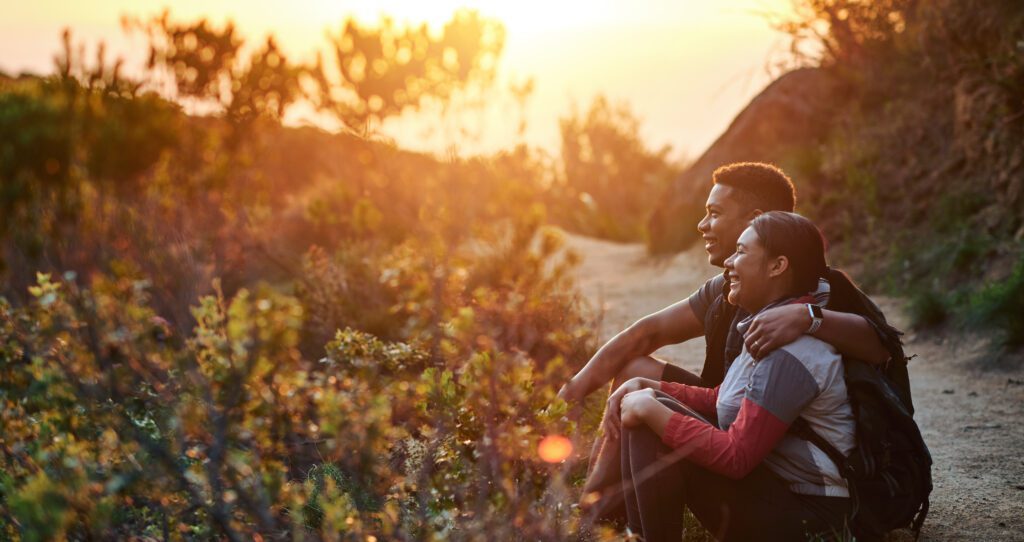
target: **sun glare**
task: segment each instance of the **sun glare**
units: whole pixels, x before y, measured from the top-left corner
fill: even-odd
[[[569,457],[573,450],[572,442],[568,439],[559,435],[549,435],[540,441],[538,448],[538,455],[544,461],[550,463],[560,463]]]
[[[554,2],[539,0],[527,0],[512,2],[497,0],[470,1],[462,0],[437,0],[429,2],[414,0],[386,0],[360,5],[341,4],[330,0],[319,1],[315,10],[327,20],[340,20],[345,14],[351,14],[361,21],[372,22],[385,15],[392,17],[397,21],[413,24],[427,23],[432,29],[438,29],[459,9],[478,10],[482,15],[500,20],[510,32],[527,35],[546,30],[563,29],[596,24],[613,20],[614,11],[612,2],[604,1],[591,2],[583,6],[569,2]]]

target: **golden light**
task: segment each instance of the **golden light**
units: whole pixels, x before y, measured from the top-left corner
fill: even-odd
[[[478,10],[483,16],[496,18],[505,24],[509,31],[528,35],[539,30],[578,27],[614,21],[616,15],[621,12],[611,0],[594,0],[583,9],[571,2],[552,2],[545,0],[522,0],[515,2],[500,0],[434,0],[430,2],[419,0],[381,0],[363,3],[341,3],[331,0],[317,0],[309,4],[310,11],[325,20],[340,19],[339,15],[351,14],[366,22],[372,22],[382,15],[392,16],[398,22],[407,22],[417,24],[426,23],[437,30],[459,9]]]
[[[373,26],[386,14],[398,26],[427,24],[433,33],[441,32],[457,9],[467,8],[505,24],[505,47],[499,59],[499,87],[533,78],[538,82],[529,103],[526,142],[557,153],[561,133],[555,120],[567,113],[572,99],[584,102],[598,93],[632,104],[644,124],[644,137],[656,148],[667,143],[682,154],[700,153],[773,76],[765,68],[766,58],[779,47],[779,34],[765,23],[764,13],[784,14],[793,11],[791,0],[732,0],[724,2],[654,0],[636,3],[596,0],[585,3],[542,0],[384,0],[345,2],[334,0],[296,0],[283,7],[280,0],[174,0],[87,0],[80,2],[38,0],[11,4],[0,21],[0,71],[50,73],[59,36],[65,27],[73,29],[75,39],[91,47],[103,39],[109,56],[125,56],[127,75],[146,63],[144,35],[123,33],[120,23],[122,14],[148,20],[172,3],[171,16],[178,22],[206,17],[218,27],[230,19],[251,43],[259,43],[266,34],[273,34],[289,60],[312,62],[317,52],[325,53],[325,32],[338,33],[345,19],[353,16],[363,25]],[[476,141],[424,136],[455,128],[437,126],[437,111],[391,119],[381,131],[407,150],[446,153],[454,143],[460,145],[460,154],[498,151],[521,143],[515,130],[507,129],[510,103],[497,99],[479,119],[487,128]],[[314,124],[331,131],[340,126],[305,103],[298,103],[286,114],[286,125]]]
[[[564,461],[573,452],[573,446],[570,440],[560,435],[549,435],[540,441],[538,448],[538,455],[544,461],[550,463],[558,463]]]
[[[593,491],[585,494],[581,501],[581,505],[584,509],[594,505],[599,501],[601,497],[601,493],[597,491]]]

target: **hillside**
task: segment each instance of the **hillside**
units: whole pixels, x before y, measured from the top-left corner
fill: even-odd
[[[822,53],[801,62],[812,67],[786,73],[754,99],[725,132],[673,185],[649,221],[652,252],[673,252],[685,248],[697,237],[692,225],[698,221],[711,170],[736,159],[776,162],[792,175],[799,191],[798,210],[818,221],[832,244],[833,259],[870,285],[911,297],[911,320],[920,325],[952,324],[996,329],[1003,345],[1011,349],[1024,345],[1024,321],[1019,315],[1024,304],[1024,146],[1024,50],[1018,40],[1024,29],[1024,7],[1018,1],[916,2],[897,0],[867,4],[836,0],[811,4],[798,19],[782,24],[798,44],[812,41]],[[816,25],[830,29],[824,34],[811,32]]]

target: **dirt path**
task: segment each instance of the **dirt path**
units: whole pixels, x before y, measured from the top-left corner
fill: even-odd
[[[986,363],[986,348],[982,340],[961,337],[946,339],[909,334],[906,338],[906,353],[918,356],[910,362],[910,372],[917,419],[933,457],[934,490],[931,499],[931,511],[923,529],[922,540],[1024,540],[1024,368],[996,369]],[[603,314],[601,333],[604,341],[640,317],[685,297],[716,271],[707,265],[703,251],[697,248],[660,262],[647,257],[641,245],[618,244],[570,235],[567,244],[583,256],[578,278],[584,293]],[[697,372],[703,364],[704,342],[699,339],[660,350],[656,356]],[[908,326],[898,299],[875,298],[892,322],[903,330]]]

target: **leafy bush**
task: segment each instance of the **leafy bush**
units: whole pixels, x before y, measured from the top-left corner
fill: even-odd
[[[444,292],[425,291],[405,300],[406,304],[440,298],[442,305],[409,315],[436,314],[409,327],[410,343],[385,341],[356,330],[339,331],[319,363],[306,360],[297,349],[305,316],[299,302],[265,287],[205,297],[193,310],[197,325],[189,337],[176,337],[150,307],[145,280],[97,277],[89,290],[42,275],[31,291],[32,302],[18,309],[3,301],[0,374],[5,436],[0,500],[8,520],[6,536],[44,537],[82,531],[101,537],[131,534],[158,536],[165,529],[187,538],[221,535],[234,539],[250,534],[303,537],[372,535],[393,538],[469,538],[480,532],[505,533],[508,537],[559,538],[575,526],[565,474],[535,458],[536,443],[547,433],[572,433],[563,418],[567,406],[553,397],[570,370],[565,361],[586,354],[589,328],[576,315],[571,290],[564,290],[567,267],[545,265],[558,248],[558,239],[545,232],[534,252],[531,242],[502,254],[507,269],[484,278],[472,269],[464,273],[440,268],[451,279],[438,283],[435,270],[424,269],[416,257],[398,261],[399,284],[439,284]]]
[[[1024,132],[1021,97],[1024,93],[1024,58],[1019,53],[1024,16],[1017,1],[914,1],[804,0],[779,27],[791,35],[796,65],[810,65],[829,72],[845,84],[833,97],[837,114],[827,140],[805,143],[822,157],[813,193],[822,195],[806,210],[842,245],[839,255],[848,254],[843,265],[862,266],[876,285],[885,285],[895,293],[911,292],[911,309],[919,325],[972,323],[982,328],[1003,329],[1008,339],[1017,336],[1003,325],[1015,326],[1007,316],[1018,304],[1010,278],[1007,286],[987,284],[981,277],[992,277],[992,269],[1010,269],[1019,257],[1019,241],[1024,215],[1024,152],[1018,144]]]
[[[1024,257],[1021,257],[1009,277],[1004,281],[984,286],[971,298],[971,319],[978,327],[993,326],[1001,333],[1005,345],[1011,348],[1018,348],[1024,345],[1024,297]]]
[[[537,458],[538,441],[550,434],[574,436],[577,450],[588,450],[601,411],[596,403],[579,422],[569,421],[555,391],[592,352],[592,322],[582,315],[571,274],[578,257],[563,249],[561,233],[546,226],[545,203],[560,215],[551,166],[525,146],[491,157],[441,161],[369,139],[282,128],[278,121],[310,76],[317,94],[306,98],[353,129],[489,80],[504,37],[499,24],[462,12],[440,36],[346,25],[336,41],[338,65],[298,66],[285,59],[272,40],[246,48],[230,24],[178,23],[166,16],[129,24],[150,37],[151,73],[211,112],[198,118],[119,75],[119,67],[85,62],[67,38],[57,74],[50,77],[0,78],[0,136],[3,219],[0,235],[4,270],[0,295],[0,539],[109,538],[210,539],[470,539],[485,531],[500,539],[561,540],[580,530],[574,490],[585,466],[573,460],[551,465]],[[357,56],[386,68],[362,80],[350,72]],[[388,55],[410,47],[427,56],[405,64]],[[633,153],[644,163],[661,172],[654,156]],[[443,62],[454,46],[457,65]]]
[[[910,297],[909,309],[911,317],[917,324],[925,326],[934,326],[943,323],[948,318],[948,310],[946,305],[946,301],[944,296],[931,289],[926,289],[916,292]]]
[[[620,241],[641,241],[645,239],[646,223],[657,198],[661,196],[671,180],[679,174],[678,168],[667,159],[669,147],[654,151],[646,148],[639,134],[639,121],[626,105],[611,105],[605,97],[597,96],[584,116],[576,113],[560,120],[563,175],[556,189],[563,199],[559,209],[565,209],[565,215],[559,217],[560,223],[573,230],[589,235]]]

